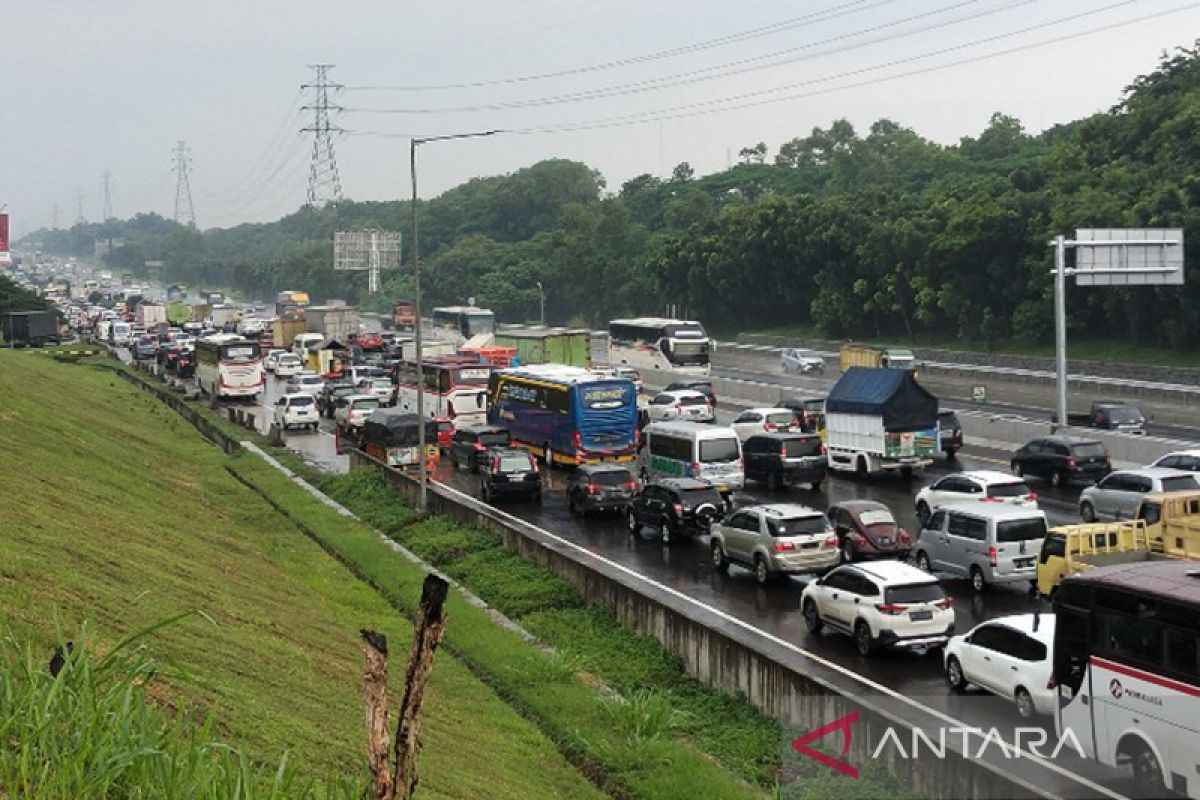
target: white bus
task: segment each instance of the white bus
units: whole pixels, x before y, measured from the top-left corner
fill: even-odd
[[[1105,765],[1123,769],[1147,788],[1147,796],[1162,796],[1165,788],[1191,798],[1200,798],[1200,562],[1182,560],[1165,560],[1094,568],[1063,579],[1054,596],[1056,624],[1052,686],[1056,691],[1056,720],[1060,741],[1069,729],[1087,755]]]
[[[231,334],[217,334],[196,341],[196,380],[200,390],[219,400],[255,398],[264,387],[265,376],[259,343]]]
[[[629,366],[643,371],[658,369],[705,376],[709,375],[711,342],[700,322],[661,318],[613,319],[609,324],[609,366]]]
[[[470,306],[435,307],[430,315],[434,337],[459,342],[469,340],[477,336],[493,334],[495,330],[495,315],[491,310]]]
[[[492,369],[471,356],[427,356],[423,362],[424,395],[423,408],[425,416],[448,419],[455,429],[486,423],[488,384]],[[393,369],[392,378],[396,386],[396,407],[408,413],[416,413],[418,387],[416,379],[416,362],[408,359],[398,362]]]

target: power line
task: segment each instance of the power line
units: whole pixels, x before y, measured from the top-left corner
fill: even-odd
[[[557,71],[498,79],[434,85],[369,86],[347,87],[347,91],[383,91],[414,92],[455,89],[478,88],[538,81],[629,66],[697,52],[785,31],[806,23],[813,24],[830,20],[889,4],[896,0],[880,0],[870,3],[866,0],[855,0],[831,8],[740,32],[693,44],[637,56]]]
[[[1130,25],[1200,7],[1200,1],[1133,18],[998,51],[854,83],[796,94],[757,100],[716,108],[709,107],[763,94],[756,92],[662,110],[560,125],[522,128],[507,131],[518,134],[542,134],[605,129],[701,116],[795,100],[884,83],[993,59],[1121,28]],[[872,68],[850,71],[818,80],[831,80],[865,72]],[[926,56],[918,56],[905,60],[912,61]]]
[[[333,148],[333,134],[342,132],[341,128],[330,123],[330,112],[343,111],[342,107],[329,103],[329,92],[342,90],[344,86],[328,81],[328,72],[335,65],[327,64],[309,65],[316,73],[316,83],[306,84],[300,88],[314,90],[314,104],[302,107],[315,113],[312,127],[301,128],[302,132],[314,133],[307,200],[310,205],[332,201],[339,202],[342,198],[341,184]]]
[[[508,110],[536,106],[544,106],[603,99],[641,93],[714,80],[847,52],[971,21],[1031,4],[1038,0],[1021,0],[961,17],[822,52],[774,61],[770,63],[759,63],[774,58],[897,26],[978,3],[981,0],[962,0],[952,5],[852,32],[766,54],[666,76],[565,94],[507,102],[454,107],[393,109],[371,109],[349,108],[348,112],[403,114],[461,113]]]
[[[279,149],[288,133],[296,134],[296,127],[300,122],[303,112],[301,106],[304,89],[298,88],[280,122],[265,146],[252,163],[244,170],[239,171],[241,177],[233,183],[214,192],[200,191],[201,196],[217,199],[238,195],[259,183],[263,175],[272,169],[281,153],[285,159],[293,154],[289,151]]]
[[[181,222],[182,216],[191,228],[196,228],[196,222],[189,178],[190,168],[190,154],[184,140],[178,140],[175,152],[176,194],[173,219],[177,223]]]

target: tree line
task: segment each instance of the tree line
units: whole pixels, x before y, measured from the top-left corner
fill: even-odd
[[[782,144],[772,157],[765,142],[746,146],[733,167],[701,178],[684,162],[668,176],[639,175],[611,191],[598,172],[576,161],[547,160],[504,176],[476,178],[421,204],[421,246],[426,304],[462,303],[469,297],[511,322],[537,319],[542,282],[549,323],[598,325],[617,315],[663,312],[669,304],[723,332],[791,325],[834,336],[907,338],[928,335],[988,342],[1016,339],[1047,342],[1052,335],[1051,237],[1085,227],[1180,227],[1195,242],[1200,224],[1200,46],[1164,54],[1156,70],[1133,81],[1113,108],[1032,136],[1014,117],[996,113],[982,132],[950,146],[939,145],[892,120],[879,120],[862,133],[843,119]],[[199,232],[152,215],[34,235],[45,249],[65,255],[90,253],[93,239],[112,235],[124,241],[106,260],[113,268],[143,274],[145,259],[163,260],[167,281],[233,289],[264,300],[283,289],[306,289],[317,298],[338,297],[379,309],[410,292],[410,269],[388,273],[380,296],[366,296],[364,275],[332,271],[332,232],[367,227],[408,231],[408,202],[348,202],[300,210],[275,222]],[[1187,256],[1185,287],[1071,289],[1071,334],[1177,347],[1190,346],[1200,332],[1197,256]]]

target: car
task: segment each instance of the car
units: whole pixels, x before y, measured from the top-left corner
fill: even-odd
[[[1143,495],[1154,493],[1200,490],[1195,473],[1180,470],[1153,467],[1137,469],[1114,470],[1096,484],[1081,491],[1079,502],[1079,512],[1083,521],[1091,523],[1101,520],[1134,519]]]
[[[673,538],[690,537],[708,532],[712,525],[723,518],[724,501],[717,489],[708,481],[692,478],[662,478],[646,482],[626,508],[626,522],[631,535],[640,536],[644,529],[649,528],[655,531],[665,544]]]
[[[869,656],[885,647],[924,651],[944,646],[956,628],[952,599],[947,596],[936,578],[908,564],[891,560],[841,565],[806,585],[801,595],[801,611],[810,634],[818,635],[826,628],[852,637],[860,655]]]
[[[792,410],[780,407],[747,408],[730,425],[743,443],[751,436],[761,433],[768,433],[778,431],[800,431],[801,423]]]
[[[792,411],[799,421],[802,430],[809,433],[818,432],[824,429],[825,425],[824,407],[825,401],[824,396],[814,398],[789,398],[779,401],[778,406]]]
[[[991,584],[1024,582],[1033,585],[1036,581],[1036,563],[1048,530],[1045,514],[1040,510],[1004,504],[958,503],[935,509],[930,520],[923,526],[914,548],[916,565],[925,572],[938,572],[969,579],[975,592],[982,592]]]
[[[1055,488],[1074,482],[1096,482],[1112,471],[1108,453],[1099,440],[1081,437],[1057,435],[1033,439],[1013,453],[1010,460],[1011,472],[1019,477],[1030,476],[1045,479]]]
[[[287,350],[274,348],[268,350],[263,359],[263,366],[266,371],[273,372],[275,368],[279,356],[288,352]]]
[[[826,475],[827,463],[824,445],[817,434],[797,432],[772,432],[750,436],[741,444],[745,478],[765,483],[768,490],[774,491],[794,484],[807,483],[813,491],[818,490]]]
[[[786,373],[790,372],[797,373],[823,373],[825,369],[825,362],[823,357],[814,350],[801,348],[786,348],[781,351],[780,358],[782,371]]]
[[[182,349],[194,349],[195,347],[196,337],[186,334],[180,334],[175,337],[173,341]]]
[[[764,585],[781,575],[812,573],[822,574],[839,563],[838,542],[828,518],[821,511],[799,504],[771,504],[740,508],[723,520],[712,525],[710,533],[710,550],[713,566],[724,573],[732,562],[753,570],[757,582]]]
[[[627,379],[633,382],[638,393],[641,393],[643,389],[643,381],[640,373],[637,369],[627,366],[617,366],[612,368],[613,377]]]
[[[1055,708],[1055,692],[1052,688],[1052,653],[1056,619],[1053,614],[1028,613],[998,617],[979,624],[967,633],[951,637],[943,652],[944,673],[952,690],[961,691],[972,685],[1015,702],[1019,716],[1026,719],[1039,715],[1053,715]]]
[[[698,422],[711,422],[714,418],[713,408],[704,394],[691,390],[663,391],[654,396],[646,407],[647,417],[650,422],[655,422],[675,420]]]
[[[1185,450],[1169,453],[1148,466],[1195,472],[1200,472],[1200,450]]]
[[[159,345],[156,337],[143,335],[138,338],[133,347],[135,360],[144,360],[155,359],[158,354]]]
[[[356,365],[348,367],[345,373],[344,378],[354,384],[360,384],[364,379],[381,378],[388,377],[389,373],[385,368],[375,365]]]
[[[315,395],[319,393],[324,385],[325,381],[321,376],[311,372],[299,372],[289,378],[286,384],[286,392],[297,392],[302,391]],[[282,364],[277,367],[277,371],[281,368]]]
[[[298,375],[304,372],[304,360],[299,356],[292,353],[283,353],[276,357],[274,372],[277,377],[289,377]]]
[[[838,539],[841,562],[848,563],[870,559],[889,558],[907,560],[912,550],[912,536],[898,524],[889,508],[881,502],[863,499],[843,501],[829,506],[827,513]]]
[[[316,398],[319,411],[327,418],[332,419],[339,400],[345,397],[359,393],[357,387],[347,382],[325,382],[325,384]]]
[[[286,394],[280,397],[275,401],[273,414],[275,424],[281,429],[285,431],[293,427],[304,427],[316,430],[319,424],[319,415],[315,400],[310,394],[300,392]]]
[[[569,510],[582,518],[592,511],[603,511],[624,510],[632,500],[638,489],[638,483],[630,467],[614,463],[583,464],[574,470],[567,481],[566,492]]]
[[[480,461],[488,448],[509,446],[511,442],[510,432],[503,427],[492,425],[465,426],[454,431],[448,449],[449,460],[455,469],[460,469],[465,466],[471,473],[477,473]]]
[[[710,380],[697,379],[669,383],[663,391],[669,392],[686,390],[699,392],[707,398],[714,412],[718,405],[716,393]]]
[[[388,377],[372,377],[360,380],[357,384],[359,391],[364,394],[370,394],[379,398],[382,405],[387,406],[393,405],[395,401],[396,387]]]
[[[955,457],[958,451],[962,448],[964,439],[962,425],[954,410],[939,410],[938,415],[939,444],[942,451],[951,459]]]
[[[923,524],[929,521],[932,510],[950,503],[967,502],[989,502],[1006,503],[1028,508],[1038,508],[1038,497],[1028,486],[1023,479],[996,470],[975,470],[949,474],[920,490],[914,500],[917,518]]]
[[[481,476],[480,495],[485,502],[491,503],[498,499],[516,496],[524,497],[535,502],[541,502],[542,483],[537,464],[532,454],[525,450],[506,447],[499,447],[486,450],[485,457],[480,460],[479,472]]]
[[[339,425],[347,427],[360,427],[370,415],[381,407],[380,400],[372,395],[358,394],[352,394],[346,396],[335,409],[334,416],[335,420]]]

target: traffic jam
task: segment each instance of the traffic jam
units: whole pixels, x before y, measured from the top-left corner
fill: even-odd
[[[434,309],[418,359],[411,310],[400,303],[383,331],[368,332],[354,309],[305,307],[285,292],[275,310],[221,315],[230,304],[214,303],[207,321],[177,327],[154,321],[96,318],[94,335],[223,405],[260,404],[260,430],[276,434],[321,470],[346,470],[346,453],[356,448],[394,469],[420,474],[482,500],[870,679],[923,698],[980,726],[1097,724],[1087,688],[1119,679],[1150,697],[1167,686],[1189,700],[1200,666],[1200,524],[1200,450],[1172,452],[1144,467],[1114,468],[1103,441],[1087,435],[1088,426],[1139,435],[1142,414],[1124,403],[1099,403],[1067,429],[1005,450],[965,438],[960,420],[923,386],[911,350],[846,344],[833,365],[812,350],[783,349],[771,378],[797,390],[774,405],[754,406],[715,394],[711,339],[697,321],[657,318],[612,320],[601,352],[592,331],[497,325],[490,311],[469,306]],[[1083,744],[1086,756],[1151,782],[1199,741],[1184,721],[1188,704],[1125,737],[1112,703],[1105,707],[1113,735]],[[982,694],[1000,697],[1007,711],[968,709],[960,700]],[[1062,619],[1077,619],[1090,636],[1071,636]],[[1119,705],[1126,718],[1138,719],[1138,709]]]

